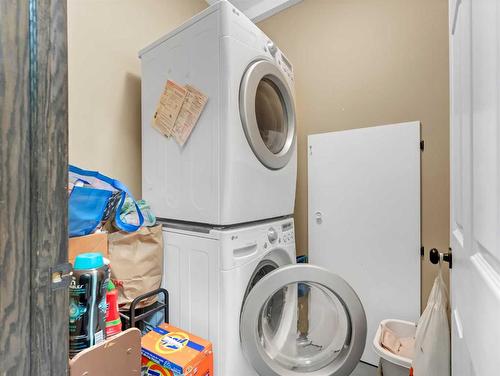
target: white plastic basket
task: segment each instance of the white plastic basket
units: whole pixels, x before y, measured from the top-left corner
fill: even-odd
[[[398,336],[401,337],[407,337],[414,336],[416,331],[416,324],[412,322],[394,319],[389,319],[381,321],[373,341],[373,345],[375,352],[381,357],[381,365],[384,376],[408,376],[412,363],[412,359],[400,356],[397,355],[382,347],[380,342],[382,331],[382,326],[384,325]]]

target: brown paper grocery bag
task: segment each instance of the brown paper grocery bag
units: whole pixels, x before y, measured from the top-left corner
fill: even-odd
[[[111,278],[115,283],[119,293],[118,300],[121,309],[128,309],[131,303],[137,296],[151,291],[161,286],[163,267],[163,247],[162,226],[158,225],[153,227],[141,227],[138,231],[130,233],[122,232],[116,232],[109,235],[109,255],[111,266]],[[148,306],[156,301],[157,297],[153,297],[146,299],[136,307],[140,308]]]
[[[69,238],[68,247],[68,261],[74,265],[75,257],[82,253],[93,252],[97,252],[101,253],[104,257],[109,258],[108,251],[108,233],[102,232],[98,233],[95,233],[83,236]]]

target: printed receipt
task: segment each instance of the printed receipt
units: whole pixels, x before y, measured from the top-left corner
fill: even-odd
[[[179,145],[183,146],[189,137],[201,114],[208,100],[207,96],[189,84],[184,87],[187,91],[185,98],[175,123],[173,131],[174,136]]]
[[[153,119],[153,127],[168,137],[173,136],[175,123],[181,110],[184,101],[187,95],[188,91],[187,89],[175,83],[174,81],[168,80],[166,84]]]

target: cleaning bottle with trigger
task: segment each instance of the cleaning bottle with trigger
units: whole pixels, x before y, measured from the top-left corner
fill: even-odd
[[[121,320],[119,315],[118,298],[118,291],[115,286],[113,282],[109,280],[107,288],[106,299],[107,304],[106,321],[106,334],[108,338],[117,334],[121,332],[122,328]]]

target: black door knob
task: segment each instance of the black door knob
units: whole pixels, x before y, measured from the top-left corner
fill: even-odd
[[[441,258],[441,256],[443,261],[448,262],[450,270],[452,267],[452,253],[450,252],[441,254],[436,248],[431,248],[429,256],[430,262],[434,264],[438,264]]]

